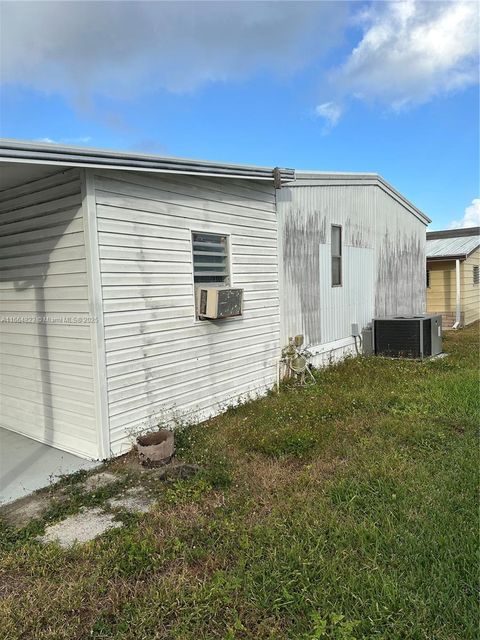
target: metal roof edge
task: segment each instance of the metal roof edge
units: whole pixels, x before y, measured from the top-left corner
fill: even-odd
[[[433,221],[423,212],[419,209],[410,201],[398,191],[388,182],[380,175],[378,175],[378,180],[379,186],[385,190],[388,194],[394,197],[399,200],[402,204],[421,220],[426,226]]]
[[[329,179],[339,179],[337,180],[346,179],[376,179],[379,175],[374,172],[344,172],[326,171],[304,170],[296,170],[296,179],[301,180]]]
[[[337,172],[309,171],[295,170],[295,182],[285,186],[293,187],[310,186],[332,184],[346,184],[350,183],[375,185],[381,188],[389,195],[401,203],[408,210],[427,226],[431,221],[431,219],[400,193],[378,173],[360,172]]]
[[[467,253],[467,257],[469,256],[480,248],[480,240],[479,243],[471,250]]]
[[[254,165],[243,165],[164,156],[114,151],[84,147],[66,146],[48,143],[39,143],[9,139],[0,139],[0,160],[11,162],[17,162],[66,166],[99,167],[115,169],[134,170],[149,170],[159,172],[222,177],[259,179],[275,181],[275,174],[280,175],[281,183],[295,179],[295,173],[293,169],[273,167],[262,167]]]
[[[471,227],[468,227],[452,229],[433,231],[427,232],[427,240],[441,239],[450,238],[467,237],[479,235],[480,237],[480,226],[475,226]]]
[[[447,261],[456,259],[465,260],[469,256],[471,252],[467,254],[467,253],[463,252],[463,253],[452,254],[438,255],[430,255],[426,254],[426,261]]]

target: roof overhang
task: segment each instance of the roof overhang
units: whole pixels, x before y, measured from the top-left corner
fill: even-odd
[[[38,143],[5,139],[0,139],[0,162],[47,165],[54,167],[76,167],[103,168],[205,176],[210,177],[221,177],[271,181],[278,185],[295,179],[295,171],[290,169],[231,164],[171,157],[112,151],[90,148],[63,146],[54,144]]]
[[[446,239],[465,237],[480,236],[480,226],[475,226],[473,227],[459,228],[444,230],[435,231],[431,231],[427,232],[427,240]]]
[[[424,224],[427,225],[431,222],[430,218],[407,199],[391,185],[381,176],[375,173],[339,172],[297,171],[295,173],[295,182],[286,186],[290,187],[311,186],[377,186],[400,203],[411,213]]]
[[[468,254],[462,253],[464,254],[459,254],[440,256],[426,256],[426,260],[429,262],[444,261],[450,261],[459,259],[460,260],[464,260],[468,258]]]

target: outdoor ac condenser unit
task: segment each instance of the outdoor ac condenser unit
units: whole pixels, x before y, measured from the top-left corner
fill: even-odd
[[[440,354],[442,350],[442,320],[441,315],[431,315],[426,314],[417,316],[399,316],[373,319],[373,338],[375,354],[391,357],[423,358]]]
[[[207,319],[220,319],[241,316],[243,312],[243,289],[239,288],[221,287],[207,287],[199,289],[199,299],[198,314],[200,318]]]

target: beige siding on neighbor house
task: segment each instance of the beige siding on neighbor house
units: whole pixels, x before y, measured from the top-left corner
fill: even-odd
[[[427,289],[427,313],[442,313],[455,312],[456,308],[456,264],[455,260],[447,260],[445,261],[427,261],[427,268],[429,275],[429,286]]]
[[[0,426],[85,457],[96,457],[98,452],[95,412],[92,356],[91,327],[85,320],[89,315],[89,291],[86,262],[80,172],[71,168],[36,181],[0,192],[0,339]]]
[[[131,432],[172,416],[203,418],[216,413],[240,398],[266,391],[274,383],[279,352],[279,311],[277,266],[275,196],[273,187],[261,182],[181,176],[160,176],[142,173],[95,171],[95,190],[104,316],[111,451],[117,454],[129,447]],[[195,319],[191,231],[209,232],[230,235],[231,285],[245,288],[244,317],[214,322],[202,322]]]
[[[465,324],[467,325],[479,319],[480,317],[480,284],[474,284],[473,279],[473,270],[474,266],[480,267],[480,247],[470,255],[463,263],[463,276],[462,280],[463,284],[463,308],[465,316]]]
[[[442,313],[444,317],[444,327],[451,327],[455,321],[456,301],[456,260],[433,260],[427,262],[427,268],[430,273],[430,286],[427,290],[427,312],[432,313]],[[473,285],[473,265],[480,265],[480,250],[476,250],[465,260],[461,261],[460,266],[461,290],[460,294],[461,306],[461,318],[462,324],[467,325],[480,318],[480,285]]]

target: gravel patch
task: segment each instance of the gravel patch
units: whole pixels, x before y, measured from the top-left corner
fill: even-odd
[[[109,529],[116,528],[123,526],[121,522],[115,521],[113,514],[106,513],[99,508],[92,508],[88,509],[84,509],[79,513],[68,517],[62,521],[47,527],[43,536],[37,537],[37,540],[43,543],[58,542],[64,549],[73,546],[76,542],[83,543],[90,541],[101,535]]]

